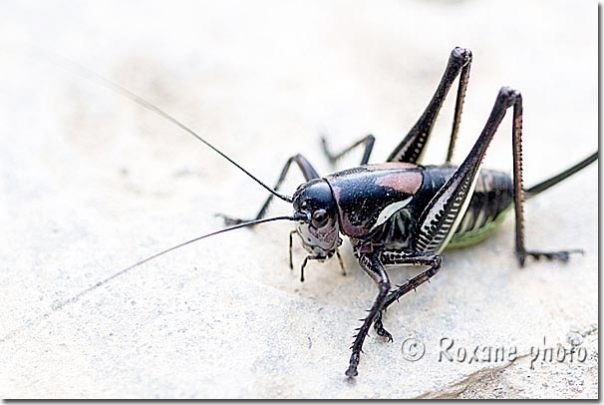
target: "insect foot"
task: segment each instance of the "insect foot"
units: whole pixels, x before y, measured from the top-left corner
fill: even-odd
[[[358,353],[353,353],[350,360],[350,364],[349,367],[345,373],[345,375],[349,377],[349,378],[356,377],[358,374],[357,368],[359,363],[360,357]]]
[[[531,257],[538,261],[542,258],[544,258],[551,261],[555,259],[564,262],[568,261],[571,254],[575,253],[584,254],[584,251],[580,249],[571,249],[573,250],[550,252],[528,251],[521,253],[517,253],[517,258],[521,267],[523,267],[525,263],[527,257]]]
[[[374,330],[375,328],[377,334],[380,336],[384,337],[388,342],[393,342],[393,338],[391,334],[383,327],[382,318],[382,311],[379,311],[374,318]]]

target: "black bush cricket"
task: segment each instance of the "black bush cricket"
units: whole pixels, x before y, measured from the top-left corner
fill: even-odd
[[[461,165],[455,167],[451,162],[459,128],[472,60],[472,51],[456,47],[451,54],[443,76],[425,111],[403,140],[383,164],[368,164],[375,138],[370,134],[337,154],[332,154],[322,138],[323,151],[332,164],[356,147],[365,147],[360,166],[321,177],[304,156],[298,154],[288,159],[274,188],[269,187],[192,130],[162,110],[124,88],[79,66],[79,73],[104,85],[175,124],[205,144],[271,193],[254,219],[241,219],[219,214],[230,227],[193,239],[158,253],[122,270],[56,306],[55,310],[78,300],[82,296],[126,272],[160,256],[194,242],[222,233],[271,221],[288,220],[296,223],[296,229],[289,234],[289,259],[291,269],[293,236],[297,233],[307,254],[301,266],[301,281],[304,281],[304,268],[310,260],[324,261],[336,255],[344,269],[338,249],[342,242],[341,234],[349,237],[354,254],[362,268],[378,285],[378,294],[354,338],[349,366],[345,374],[349,377],[356,376],[363,344],[372,324],[379,336],[392,342],[392,336],[383,326],[383,312],[402,296],[430,279],[439,271],[442,262],[441,253],[446,248],[468,246],[480,242],[494,231],[513,206],[515,212],[516,254],[520,266],[524,266],[526,257],[567,260],[570,254],[581,250],[549,251],[526,250],[524,237],[523,202],[560,182],[597,160],[598,152],[559,174],[528,189],[523,189],[522,172],[522,95],[509,87],[501,87],[482,133]],[[446,161],[443,165],[421,166],[420,162],[427,140],[446,96],[458,76],[459,80],[452,128]],[[509,107],[513,112],[513,175],[481,168],[488,147]],[[418,275],[393,289],[385,266],[428,266]],[[277,192],[293,163],[300,169],[306,181],[290,197]],[[294,215],[264,218],[273,196],[293,204]]]

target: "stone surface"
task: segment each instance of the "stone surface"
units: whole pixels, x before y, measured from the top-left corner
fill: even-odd
[[[330,169],[321,154],[318,133],[327,133],[334,148],[343,147],[370,132],[378,136],[372,162],[382,161],[419,117],[438,82],[452,47],[470,47],[475,57],[456,158],[459,163],[481,131],[500,86],[510,85],[523,91],[525,115],[525,181],[529,186],[560,171],[597,149],[597,3],[558,1],[544,2],[413,1],[245,2],[142,1],[122,2],[3,2],[0,6],[0,227],[0,293],[4,299],[0,320],[0,396],[12,398],[228,398],[587,397],[597,396],[598,246],[597,221],[597,174],[595,165],[525,205],[528,245],[532,248],[583,248],[586,254],[574,256],[569,264],[538,262],[519,269],[513,254],[513,218],[483,245],[445,253],[444,269],[430,282],[389,310],[384,323],[396,340],[391,345],[370,334],[355,382],[344,378],[352,332],[377,293],[374,284],[357,266],[347,244],[343,251],[348,276],[342,277],[336,260],[308,265],[305,284],[288,268],[287,241],[290,224],[276,223],[223,235],[188,246],[114,278],[97,288],[91,287],[137,261],[170,246],[222,227],[214,212],[252,217],[267,194],[225,161],[173,125],[78,74],[78,70],[48,53],[61,55],[118,82],[182,120],[260,178],[272,184],[288,156],[303,152],[323,174]],[[507,117],[490,149],[485,165],[511,172],[510,121]],[[436,128],[425,162],[440,163],[445,153],[453,103],[449,99]],[[547,359],[531,366],[531,349],[569,347],[580,339],[588,357],[584,361]],[[475,350],[484,357],[490,348],[506,351],[505,359],[470,361]],[[390,273],[396,283],[413,276],[416,269],[393,269]],[[283,188],[291,194],[302,178],[295,173]],[[410,351],[424,345],[423,358],[409,362]],[[286,204],[274,202],[271,214],[290,213]],[[305,255],[298,245],[293,252],[297,268]],[[342,165],[354,165],[357,155]]]

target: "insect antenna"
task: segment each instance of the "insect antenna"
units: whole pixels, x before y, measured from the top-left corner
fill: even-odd
[[[84,79],[89,80],[126,98],[153,113],[167,120],[180,128],[204,144],[240,170],[272,194],[282,200],[291,203],[292,197],[280,193],[267,185],[223,152],[203,138],[193,130],[170,114],[152,103],[134,93],[123,86],[99,74],[94,71],[71,60],[61,55],[38,49],[35,54],[43,58],[54,65],[70,71]]]
[[[67,299],[55,301],[51,306],[50,310],[31,319],[26,323],[2,336],[0,334],[0,344],[8,341],[29,328],[50,317],[53,313],[61,310],[67,306],[76,303],[84,296],[101,287],[116,278],[142,265],[178,249],[204,239],[224,233],[259,224],[264,223],[282,220],[297,221],[306,219],[306,216],[300,213],[297,213],[292,216],[282,216],[255,220],[236,225],[206,234],[184,242],[154,254],[131,265],[119,271],[81,291],[75,295]]]
[[[203,235],[181,243],[161,251],[139,261],[125,268],[98,282],[68,299],[56,303],[52,306],[53,311],[59,310],[68,305],[77,302],[81,297],[102,286],[108,283],[112,280],[142,265],[169,253],[186,246],[205,239],[221,234],[243,228],[265,223],[283,220],[296,221],[304,219],[307,217],[300,217],[301,213],[293,216],[281,216],[256,220],[251,221],[229,227]]]

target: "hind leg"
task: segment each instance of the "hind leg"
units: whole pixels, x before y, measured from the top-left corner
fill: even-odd
[[[460,76],[454,115],[454,119],[446,162],[450,162],[453,154],[462,113],[462,109],[468,83],[472,57],[471,50],[457,47],[452,51],[446,68],[440,83],[436,91],[423,114],[401,143],[397,146],[388,158],[387,162],[396,162],[419,163],[436,119],[444,101],[455,79]]]
[[[513,147],[513,166],[514,188],[515,223],[516,233],[516,257],[521,267],[523,267],[527,257],[532,257],[537,260],[544,258],[549,260],[556,259],[564,262],[568,261],[570,253],[582,253],[581,249],[573,249],[557,251],[543,251],[527,250],[525,246],[524,227],[524,213],[523,209],[524,199],[522,157],[522,126],[523,116],[522,99],[519,94],[514,104],[513,117],[513,131],[512,135]],[[566,178],[595,160],[596,154],[582,162],[578,165],[561,174],[562,177],[552,184],[547,184],[543,183],[530,189],[533,195]]]

